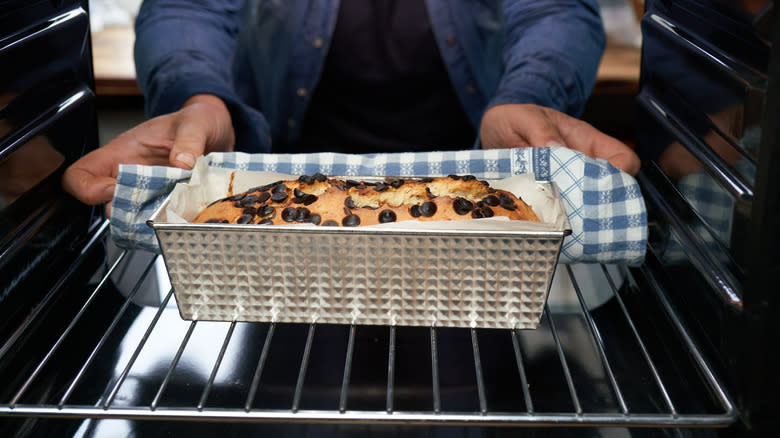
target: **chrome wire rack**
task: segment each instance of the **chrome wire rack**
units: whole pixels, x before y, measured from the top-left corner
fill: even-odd
[[[0,415],[61,417],[229,421],[246,422],[259,421],[364,423],[597,426],[722,427],[735,422],[736,410],[714,372],[646,268],[591,266],[559,266],[555,281],[572,291],[570,302],[552,295],[538,330],[498,330],[186,321],[180,319],[172,289],[163,294],[157,307],[140,304],[137,296],[158,272],[159,260],[149,256],[129,293],[121,294],[111,280],[139,260],[137,254],[124,252],[111,263],[102,266],[86,287],[59,282],[0,346],[0,375],[6,384],[0,395]],[[102,250],[100,238],[90,246]]]

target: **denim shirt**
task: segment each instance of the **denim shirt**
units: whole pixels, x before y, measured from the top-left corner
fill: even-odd
[[[141,7],[136,22],[135,61],[139,86],[146,97],[146,110],[149,117],[176,111],[191,95],[206,93],[222,97],[230,110],[236,132],[236,149],[250,152],[270,152],[273,139],[292,143],[297,139],[309,100],[321,73],[338,13],[339,0],[145,0]],[[453,86],[471,122],[478,128],[483,113],[492,106],[510,103],[530,103],[545,106],[576,116],[580,114],[594,84],[605,40],[596,0],[426,0],[433,32]]]

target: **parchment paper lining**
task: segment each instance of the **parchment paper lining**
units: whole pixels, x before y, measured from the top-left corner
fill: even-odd
[[[377,228],[396,228],[430,230],[493,230],[498,229],[512,231],[562,231],[567,225],[567,216],[559,201],[547,183],[538,183],[531,174],[522,174],[503,179],[490,181],[491,187],[508,191],[520,197],[531,206],[542,222],[520,221],[511,221],[504,217],[479,219],[462,221],[407,221],[359,227],[366,230]],[[230,193],[231,177],[232,173],[232,194],[240,193],[254,187],[282,180],[298,179],[298,175],[289,175],[271,172],[244,171],[210,167],[204,158],[200,157],[196,162],[190,182],[177,184],[171,194],[170,201],[158,221],[169,223],[189,223],[199,212],[213,201],[226,197]],[[316,227],[310,224],[294,224],[285,226]],[[266,227],[272,225],[255,225],[259,227]]]

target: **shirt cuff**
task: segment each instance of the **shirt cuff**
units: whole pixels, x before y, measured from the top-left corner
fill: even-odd
[[[147,100],[147,113],[152,117],[174,112],[180,109],[184,102],[193,95],[202,94],[211,94],[221,98],[226,104],[231,103],[236,104],[240,102],[232,89],[223,82],[207,76],[187,75],[182,75],[177,77],[158,82],[159,91],[155,93],[146,93],[150,96],[155,96]]]
[[[533,74],[529,74],[512,80],[516,83],[522,83],[522,87],[515,87],[505,86],[500,88],[496,94],[489,102],[486,108],[486,110],[498,105],[509,104],[534,104],[550,108],[564,112],[568,112],[569,108],[567,104],[568,98],[560,91],[560,87],[554,82],[542,76]]]
[[[264,116],[258,111],[242,102],[231,88],[222,81],[207,76],[191,75],[182,75],[162,82],[161,89],[159,93],[152,93],[155,97],[147,101],[147,113],[152,117],[174,112],[179,110],[187,99],[198,94],[209,94],[214,95],[222,99],[230,113],[236,136],[236,150],[242,150],[248,152],[269,152],[271,148],[270,128]]]

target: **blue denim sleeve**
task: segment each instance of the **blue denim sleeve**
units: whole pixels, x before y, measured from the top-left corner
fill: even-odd
[[[146,99],[146,112],[151,117],[176,111],[191,95],[204,93],[216,95],[224,100],[230,111],[236,131],[237,149],[242,144],[258,151],[269,148],[267,123],[262,115],[241,102],[233,87],[231,67],[240,20],[240,11],[245,0],[145,0],[140,7],[135,26],[136,38],[134,54],[138,84]]]
[[[556,109],[576,117],[580,115],[595,82],[596,74],[604,48],[606,39],[599,13],[597,0],[504,0],[505,42],[503,55],[505,68],[496,93],[489,103],[488,108],[496,105],[510,103],[531,103]]]

